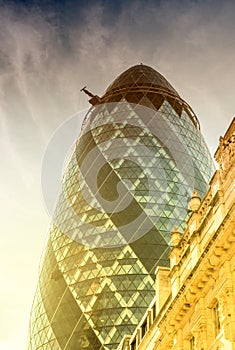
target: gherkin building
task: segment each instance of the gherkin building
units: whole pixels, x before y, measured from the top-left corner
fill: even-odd
[[[91,107],[84,120],[80,134],[67,165],[63,179],[62,188],[50,227],[49,237],[41,263],[38,284],[31,313],[28,350],[83,350],[116,350],[123,336],[132,333],[144,314],[154,295],[154,276],[157,265],[169,266],[170,233],[176,225],[182,232],[188,213],[187,204],[195,188],[201,197],[206,193],[208,183],[214,171],[213,163],[200,131],[200,126],[197,118],[190,107],[162,75],[150,67],[140,64],[130,68],[114,80],[102,97],[94,96],[89,92]]]

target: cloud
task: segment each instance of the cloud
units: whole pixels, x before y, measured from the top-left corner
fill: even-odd
[[[121,2],[119,13],[112,13],[105,1],[91,2],[89,7],[75,5],[74,12],[80,17],[77,22],[70,13],[64,23],[56,10],[50,9],[50,15],[35,5],[30,7],[21,7],[21,11],[16,11],[15,7],[6,5],[1,13],[1,31],[0,42],[2,50],[0,61],[2,74],[0,80],[0,93],[3,98],[6,93],[6,80],[12,86],[17,85],[28,111],[28,117],[34,121],[42,134],[47,137],[47,128],[52,128],[65,118],[67,113],[73,113],[76,109],[85,107],[85,99],[78,91],[86,84],[95,92],[101,93],[114,77],[129,66],[141,62],[151,65],[160,70],[185,97],[193,101],[191,94],[200,88],[211,94],[224,94],[224,86],[231,88],[233,81],[227,67],[232,64],[234,57],[234,45],[232,33],[235,29],[232,14],[235,6],[230,2],[207,2],[177,2],[132,1],[127,6]],[[231,103],[231,98],[226,93],[224,105]],[[222,81],[217,85],[218,75]]]

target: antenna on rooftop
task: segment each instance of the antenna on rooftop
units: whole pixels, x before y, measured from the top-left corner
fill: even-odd
[[[79,91],[83,91],[86,94],[92,98],[89,101],[90,104],[95,105],[99,103],[101,99],[100,98],[99,96],[93,94],[89,91],[86,88],[86,86],[84,87]]]
[[[93,94],[85,88],[87,87],[85,86],[79,91],[82,91],[88,95],[88,96],[93,97],[94,97],[94,94]]]

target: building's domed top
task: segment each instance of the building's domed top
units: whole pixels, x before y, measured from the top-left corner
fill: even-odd
[[[100,97],[89,92],[85,86],[82,90],[92,98],[88,101],[94,106],[105,103],[114,103],[126,101],[130,103],[139,104],[158,111],[166,100],[171,106],[177,115],[181,118],[183,109],[186,112],[196,128],[200,131],[200,126],[197,118],[191,108],[179,95],[169,82],[161,74],[151,67],[141,64],[129,68],[118,76],[110,85],[106,90],[103,96]],[[83,125],[87,122],[85,117]]]
[[[105,95],[112,93],[115,91],[120,90],[127,88],[151,87],[161,89],[159,90],[164,90],[173,94],[179,96],[178,94],[168,81],[158,72],[152,68],[146,65],[140,64],[141,65],[136,65],[128,69],[118,76],[114,81],[107,89]]]

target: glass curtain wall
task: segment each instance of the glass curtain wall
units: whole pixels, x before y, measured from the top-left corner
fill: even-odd
[[[189,105],[184,101],[162,75],[151,68],[143,65],[137,65],[122,73],[110,86],[89,112],[84,121],[82,129],[64,174],[62,190],[51,225],[46,249],[41,264],[39,279],[31,314],[28,350],[46,349],[71,350],[77,349],[102,350],[115,350],[123,336],[132,333],[145,312],[154,295],[154,279],[156,266],[169,266],[170,233],[177,225],[182,232],[188,213],[188,202],[195,188],[201,197],[205,194],[209,180],[214,171],[213,163],[200,131],[199,122]]]

